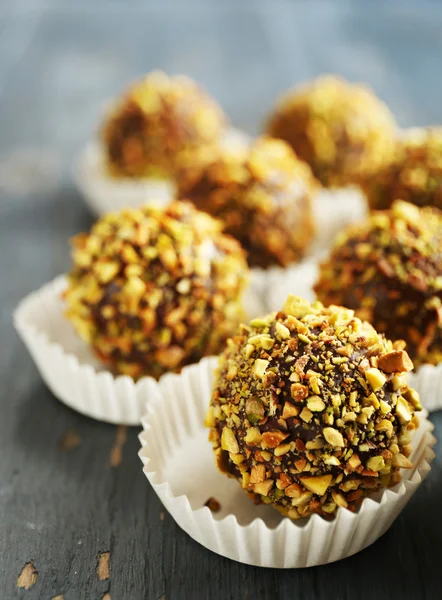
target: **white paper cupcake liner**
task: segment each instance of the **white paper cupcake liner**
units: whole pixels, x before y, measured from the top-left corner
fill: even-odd
[[[165,205],[172,199],[175,193],[175,187],[173,182],[168,180],[151,178],[145,179],[119,179],[110,177],[106,172],[103,149],[98,140],[91,140],[84,149],[73,171],[73,177],[75,182],[93,213],[98,216],[127,207],[135,208],[146,204]]]
[[[130,376],[115,376],[99,361],[86,343],[80,339],[71,324],[64,315],[65,308],[61,295],[66,286],[66,278],[63,274],[22,300],[14,313],[14,325],[29,351],[45,383],[57,398],[73,409],[91,418],[115,424],[138,425],[145,408],[147,384],[149,377],[144,377],[135,382]],[[260,294],[249,288],[246,292],[244,301],[248,310],[247,317],[251,318],[265,313]]]
[[[185,368],[180,375],[167,375],[158,382],[152,380],[146,385],[149,398],[142,421],[143,429],[140,438],[142,447],[139,454],[144,466],[144,472],[159,497],[179,526],[198,542],[210,550],[233,560],[256,566],[279,568],[300,568],[333,562],[352,555],[373,543],[389,528],[430,470],[435,440],[431,432],[434,427],[423,414],[420,419],[420,426],[414,435],[413,470],[403,472],[403,480],[394,488],[382,491],[363,501],[360,511],[356,514],[340,508],[334,521],[327,521],[317,515],[305,520],[295,522],[283,517],[275,510],[266,505],[256,506],[250,501],[237,482],[218,472],[210,443],[203,422],[211,394],[216,358],[208,358],[195,365]],[[211,496],[219,501],[222,507],[218,513],[212,513],[204,504]]]
[[[269,312],[281,310],[286,299],[289,294],[295,294],[305,298],[310,301],[314,301],[315,297],[313,286],[317,278],[318,272],[318,264],[316,259],[310,258],[284,269],[275,267],[265,271],[254,270],[253,273],[256,288],[260,288],[264,289],[264,296]]]
[[[423,406],[430,412],[442,409],[442,362],[437,365],[425,364],[417,368],[416,371],[409,374],[410,385],[419,392]]]
[[[320,258],[327,254],[337,234],[344,228],[353,223],[364,220],[368,214],[368,209],[366,200],[361,190],[356,187],[346,187],[348,188],[328,189],[321,189],[316,195],[313,202],[313,206],[314,218],[318,229],[316,241],[311,253],[314,256]]]
[[[92,212],[98,216],[127,207],[134,208],[147,204],[159,206],[167,205],[175,197],[176,189],[174,182],[167,179],[149,178],[139,179],[123,178],[119,179],[109,176],[106,170],[104,149],[98,139],[88,141],[73,169],[73,178],[76,184]],[[223,143],[231,146],[249,144],[250,137],[245,133],[233,128],[226,131]]]

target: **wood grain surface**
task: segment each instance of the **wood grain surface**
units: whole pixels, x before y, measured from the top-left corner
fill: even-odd
[[[442,544],[442,452],[438,446],[432,473],[389,532],[370,548],[351,558],[329,566],[297,571],[281,571],[253,568],[232,562],[206,551],[178,528],[158,500],[141,471],[136,428],[123,430],[84,418],[59,403],[46,388],[12,327],[11,312],[20,298],[69,267],[68,237],[90,226],[92,219],[72,182],[70,172],[77,153],[95,129],[103,101],[119,91],[126,82],[155,67],[188,74],[205,84],[223,105],[235,124],[254,134],[278,93],[295,82],[332,70],[352,79],[368,81],[393,109],[402,126],[442,123],[442,5],[438,2],[323,2],[215,0],[165,1],[8,0],[0,4],[0,538],[0,599],[137,600],[378,599],[427,600],[442,598],[441,548]],[[431,416],[438,434],[442,436],[442,412]]]

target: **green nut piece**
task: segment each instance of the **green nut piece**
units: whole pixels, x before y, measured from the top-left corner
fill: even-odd
[[[370,458],[367,462],[367,468],[371,470],[372,471],[377,471],[375,472],[382,470],[385,466],[385,462],[382,456],[375,456]]]
[[[264,414],[264,407],[262,403],[259,399],[253,398],[249,398],[246,403],[245,407],[245,411],[247,418],[250,422],[254,424],[258,422],[263,418]]]

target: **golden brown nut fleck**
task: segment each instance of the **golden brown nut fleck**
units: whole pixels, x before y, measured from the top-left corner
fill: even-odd
[[[66,314],[81,337],[90,343],[100,358],[116,371],[137,378],[147,374],[157,378],[169,370],[178,371],[185,365],[198,360],[203,356],[220,352],[227,338],[234,333],[242,317],[241,298],[247,279],[247,268],[244,253],[236,241],[221,233],[220,224],[188,203],[174,202],[165,209],[148,208],[128,209],[103,217],[94,225],[90,234],[82,234],[73,239],[73,266],[65,294]],[[87,254],[88,262],[78,259],[78,252]],[[93,250],[94,244],[100,247],[99,254]]]
[[[218,500],[217,501],[214,497],[210,497],[205,503],[205,507],[206,505],[211,511],[212,512],[219,512],[221,509],[221,505]]]
[[[181,161],[188,152],[202,144],[216,143],[222,134],[226,121],[224,114],[217,104],[205,91],[189,78],[184,76],[169,77],[163,72],[155,71],[130,86],[118,100],[103,124],[101,133],[105,149],[108,169],[111,174],[118,177],[173,176]]]
[[[312,215],[311,200],[315,185],[309,166],[295,156],[290,147],[282,141],[261,136],[248,147],[201,147],[194,153],[189,155],[188,165],[183,166],[178,176],[178,187],[180,196],[192,200],[199,209],[221,219],[224,224],[224,231],[239,240],[248,253],[249,264],[265,268],[272,265],[285,266],[302,258],[312,241],[314,231]],[[279,336],[287,335],[287,331],[279,330]]]
[[[357,84],[352,84],[339,77],[331,76],[323,76],[308,84],[289,91],[281,98],[269,120],[267,130],[269,134],[287,141],[301,159],[305,160],[311,167],[315,176],[326,186],[338,186],[359,182],[362,177],[368,178],[383,165],[392,161],[396,131],[396,122],[388,107],[367,87]]]
[[[311,304],[301,298],[288,297],[283,310],[252,321],[248,327],[243,327],[222,353],[206,424],[211,430],[209,438],[222,471],[237,479],[255,502],[270,504],[292,519],[303,518],[315,513],[331,518],[339,508],[358,509],[364,497],[397,481],[399,470],[409,466],[411,432],[416,426],[416,411],[420,410],[418,395],[408,386],[405,376],[410,360],[393,347],[393,343],[375,331],[371,325],[358,319],[351,310],[336,306],[326,308],[318,302]],[[259,343],[261,336],[273,339],[271,354]],[[344,364],[333,359],[342,357],[340,350],[348,345],[351,349]],[[254,359],[250,360],[244,351],[249,345],[254,347]],[[272,375],[270,384],[265,386],[263,372]],[[278,324],[289,331],[289,336],[281,336]],[[300,329],[307,340],[299,341]],[[236,366],[233,377],[229,376],[232,365]],[[310,388],[315,386],[317,393],[311,395]],[[224,452],[222,462],[219,457],[220,450]]]
[[[354,309],[359,317],[369,320],[377,329],[395,341],[394,348],[390,354],[379,359],[385,371],[392,372],[396,369],[407,372],[413,367],[404,350],[404,339],[412,359],[416,365],[426,362],[436,364],[442,360],[442,211],[428,207],[421,208],[402,201],[396,201],[390,210],[375,212],[363,223],[351,226],[338,236],[327,260],[321,265],[319,277],[315,290],[320,300],[326,304],[341,304]]]

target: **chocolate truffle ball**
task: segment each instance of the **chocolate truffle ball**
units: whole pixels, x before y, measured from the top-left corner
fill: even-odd
[[[422,208],[397,200],[390,210],[373,213],[367,221],[350,227],[339,235],[328,259],[321,265],[319,279],[315,287],[319,299],[325,304],[342,304],[355,310],[359,317],[371,322],[377,330],[383,332],[392,339],[404,339],[411,357],[417,365],[424,362],[435,363],[442,361],[442,212],[430,207]]]
[[[235,331],[242,318],[241,297],[247,281],[247,266],[244,253],[237,241],[221,233],[219,223],[209,216],[196,210],[190,203],[175,202],[163,210],[147,207],[106,215],[93,226],[90,233],[77,235],[73,240],[73,265],[65,294],[66,314],[82,338],[91,345],[100,358],[117,372],[137,378],[146,374],[157,378],[167,371],[179,371],[184,365],[197,361],[203,356],[220,352],[226,339]]]
[[[284,141],[263,137],[254,142],[249,146],[201,148],[191,167],[186,168],[178,179],[179,194],[192,200],[197,207],[221,219],[224,225],[224,231],[239,240],[248,253],[249,265],[265,268],[274,265],[285,266],[300,259],[306,252],[312,239],[314,231],[312,215],[311,199],[314,188],[314,180],[307,164],[297,159],[289,146]]]
[[[173,175],[182,154],[199,144],[212,143],[220,138],[225,124],[224,114],[215,101],[200,87],[190,79],[184,76],[169,77],[163,72],[153,72],[142,80],[132,85],[119,100],[104,124],[102,131],[102,137],[107,158],[108,169],[111,174],[120,177],[138,177],[151,176],[168,177]]]
[[[376,97],[370,89],[361,85],[351,84],[340,78],[332,76],[324,76],[307,85],[290,91],[279,101],[268,123],[268,132],[272,135],[286,140],[292,147],[300,158],[309,163],[315,176],[326,186],[341,186],[359,182],[360,177],[376,171],[383,164],[391,158],[396,125],[394,117],[384,103]]]
[[[364,497],[374,491],[398,483],[401,468],[410,468],[411,432],[418,424],[415,412],[421,409],[418,394],[408,387],[405,375],[413,366],[405,350],[397,349],[369,324],[356,318],[353,311],[340,307],[325,308],[318,302],[311,305],[301,298],[290,295],[282,311],[253,321],[230,340],[220,360],[219,370],[206,420],[219,469],[240,481],[243,489],[256,501],[272,505],[285,515],[295,520],[316,513],[331,517],[340,506],[356,511]]]
[[[375,176],[367,179],[362,185],[367,197],[371,209],[388,209],[396,199],[401,199],[420,206],[431,205],[442,209],[442,128],[416,128],[406,131],[397,142],[393,161],[384,165]]]

